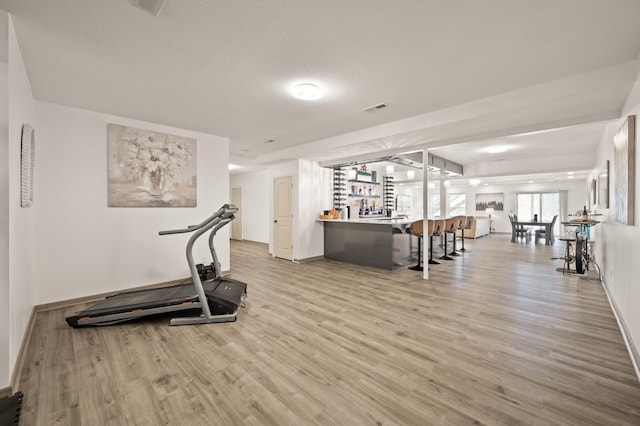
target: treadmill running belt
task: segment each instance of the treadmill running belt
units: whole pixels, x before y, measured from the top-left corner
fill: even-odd
[[[137,291],[120,293],[110,296],[94,305],[90,308],[76,314],[78,316],[98,316],[109,313],[107,314],[126,312],[136,309],[144,309],[181,304],[187,302],[191,302],[199,300],[193,283],[187,283],[168,287],[147,289]]]
[[[23,394],[22,392],[18,392],[10,396],[0,399],[0,425],[19,425],[19,419],[22,406]]]

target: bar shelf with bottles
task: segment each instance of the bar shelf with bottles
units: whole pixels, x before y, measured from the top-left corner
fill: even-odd
[[[376,182],[368,182],[356,180],[348,180],[348,196],[351,200],[351,206],[352,212],[358,211],[358,218],[369,218],[382,216],[382,204],[375,201],[382,196],[378,193],[380,184]]]

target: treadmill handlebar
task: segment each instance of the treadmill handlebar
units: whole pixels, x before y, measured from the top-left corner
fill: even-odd
[[[163,231],[159,231],[159,235],[166,235],[184,233],[193,232],[206,226],[210,224],[217,219],[220,220],[228,219],[233,220],[234,218],[234,214],[239,210],[236,206],[232,204],[225,204],[211,216],[201,223],[197,225],[188,225],[187,228],[181,229],[169,230]]]

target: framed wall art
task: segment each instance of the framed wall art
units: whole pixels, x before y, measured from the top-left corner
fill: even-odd
[[[504,211],[504,193],[479,193],[475,195],[476,211],[484,211],[488,208],[492,208],[496,211]]]
[[[21,207],[29,207],[33,206],[34,192],[34,179],[35,157],[35,135],[33,126],[26,123],[22,125],[21,142],[20,197],[20,203]]]
[[[634,225],[634,201],[635,179],[635,130],[636,124],[635,116],[627,116],[624,123],[614,137],[614,216],[616,221],[628,225]]]
[[[113,207],[195,207],[197,203],[196,139],[114,124],[108,124],[108,206]]]
[[[606,160],[605,163],[600,170],[598,176],[598,207],[602,209],[609,209],[609,160]]]

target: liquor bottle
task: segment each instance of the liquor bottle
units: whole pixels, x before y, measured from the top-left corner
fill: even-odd
[[[583,208],[582,217],[583,220],[587,220],[588,218],[588,213],[586,208],[586,204]]]

